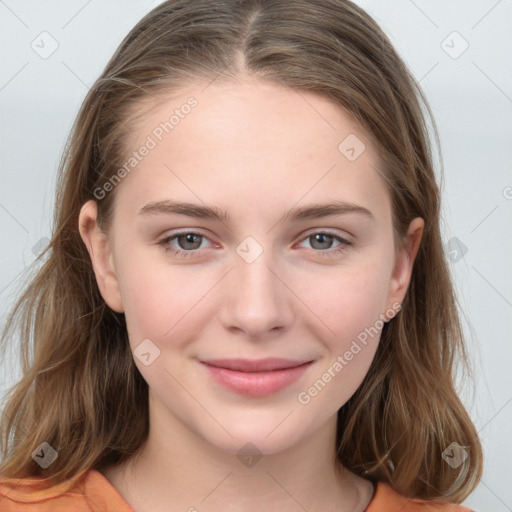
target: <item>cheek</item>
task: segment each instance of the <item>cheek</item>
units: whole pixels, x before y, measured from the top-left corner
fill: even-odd
[[[322,324],[328,328],[321,328],[327,334],[320,338],[318,330],[317,337],[322,340],[326,354],[325,360],[297,396],[298,403],[305,405],[315,403],[326,417],[333,414],[348,401],[362,383],[370,367],[379,343],[381,331],[384,324],[382,314],[387,294],[387,279],[383,269],[378,265],[373,265],[358,272],[344,274],[340,272],[337,278],[330,279],[322,289],[309,287],[308,294],[308,304],[320,319]]]
[[[340,343],[356,336],[362,330],[375,324],[384,310],[388,293],[389,271],[382,262],[374,260],[357,268],[341,268],[334,270],[327,276],[313,283],[308,280],[303,284],[301,293],[306,304],[325,326],[333,344]]]
[[[204,279],[197,279],[197,269],[194,273],[192,266],[175,266],[167,265],[164,258],[160,258],[156,261],[151,259],[146,251],[138,251],[134,249],[129,256],[121,257],[117,265],[121,293],[127,325],[132,345],[136,345],[138,340],[148,338],[153,340],[157,343],[162,343],[171,337],[175,338],[179,331],[190,331],[190,313],[199,303],[206,290]]]

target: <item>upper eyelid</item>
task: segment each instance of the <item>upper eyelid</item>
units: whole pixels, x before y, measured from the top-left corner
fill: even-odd
[[[317,233],[323,233],[328,235],[335,236],[349,240],[355,237],[352,234],[344,230],[342,233],[336,231],[331,228],[313,228],[307,231],[301,235],[303,239]]]

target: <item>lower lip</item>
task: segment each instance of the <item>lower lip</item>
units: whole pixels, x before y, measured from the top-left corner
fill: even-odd
[[[212,366],[201,362],[214,380],[230,390],[243,395],[253,397],[261,397],[270,395],[288,386],[299,379],[313,362],[306,363],[300,366],[286,369],[261,372],[243,372]]]

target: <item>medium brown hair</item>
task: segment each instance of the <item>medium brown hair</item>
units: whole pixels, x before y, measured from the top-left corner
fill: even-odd
[[[375,358],[361,386],[338,413],[338,461],[366,479],[385,482],[407,497],[461,501],[475,488],[482,474],[482,454],[477,432],[455,390],[454,371],[457,360],[469,368],[456,302],[440,233],[440,194],[436,180],[426,113],[431,121],[437,145],[438,136],[433,117],[422,90],[381,29],[365,11],[347,0],[170,0],[151,11],[128,34],[84,99],[61,162],[51,243],[39,259],[40,267],[24,289],[8,318],[1,342],[4,351],[16,328],[20,335],[23,376],[8,392],[1,421],[2,459],[0,474],[9,477],[43,476],[57,483],[96,468],[122,462],[139,451],[149,432],[148,388],[132,359],[124,315],[111,310],[100,295],[87,250],[78,233],[78,217],[81,206],[114,175],[126,158],[126,142],[137,105],[152,104],[173,90],[198,82],[237,81],[247,76],[326,97],[352,116],[368,134],[385,164],[384,175],[392,201],[394,234],[402,241],[412,218],[422,217],[426,225],[401,313],[384,326]],[[45,440],[60,454],[49,468],[42,471],[30,455]],[[442,459],[442,453],[454,441],[470,455],[459,469],[454,469]],[[112,212],[115,189],[97,202],[99,226],[107,230]]]

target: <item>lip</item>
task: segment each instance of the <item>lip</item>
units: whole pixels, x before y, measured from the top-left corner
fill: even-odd
[[[200,361],[201,365],[206,369],[211,378],[226,388],[239,394],[252,397],[262,397],[278,392],[299,379],[314,361],[301,361],[273,358],[258,360],[227,359]]]

